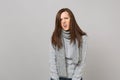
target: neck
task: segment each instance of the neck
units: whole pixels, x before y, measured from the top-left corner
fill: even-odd
[[[70,30],[63,30],[62,28],[62,37],[69,39],[70,39]]]

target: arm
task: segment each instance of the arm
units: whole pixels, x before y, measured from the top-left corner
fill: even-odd
[[[82,72],[85,64],[85,60],[87,47],[87,36],[83,36],[82,39],[83,37],[82,48],[82,61],[78,63],[78,64],[75,69],[74,72],[72,79],[73,80],[80,80],[82,77],[82,73],[84,72]]]
[[[55,51],[52,45],[51,44],[50,42],[49,51],[50,49],[49,56],[49,61],[50,73],[50,77],[54,80],[59,80],[59,78],[57,72],[56,64],[55,57],[56,59],[55,55]]]

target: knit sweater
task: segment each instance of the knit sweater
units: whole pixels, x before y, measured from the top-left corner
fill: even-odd
[[[72,78],[72,80],[80,80],[82,76],[83,72],[82,73],[85,64],[85,60],[87,47],[87,43],[86,39],[87,41],[87,36],[86,35],[82,36],[83,41],[82,44],[82,61],[79,63],[77,64],[79,65],[73,64],[72,58],[71,60],[72,56],[72,53],[70,52],[73,52],[72,45],[74,44],[70,44],[70,40],[64,37],[63,40],[64,38],[64,44],[66,55],[66,59],[67,69],[66,67],[67,71],[67,75],[68,74],[67,78]],[[50,42],[50,46],[49,49],[50,47],[49,57],[49,61],[50,73],[50,77],[55,80],[59,80],[59,76],[60,77],[58,74],[56,64],[56,58],[55,54],[56,56],[55,50],[51,44]]]

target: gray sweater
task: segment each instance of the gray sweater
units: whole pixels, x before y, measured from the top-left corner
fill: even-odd
[[[85,64],[85,60],[87,47],[87,43],[86,39],[87,41],[87,36],[82,36],[83,41],[82,44],[83,45],[82,48],[82,60],[76,67],[75,63],[74,65],[71,59],[72,55],[71,51],[72,53],[72,44],[70,44],[70,40],[69,40],[65,38],[64,39],[65,45],[64,43],[65,46],[66,58],[67,64],[66,62],[67,66],[67,72],[68,76],[66,77],[71,78],[73,79],[71,80],[80,80],[82,76],[83,70]],[[49,51],[50,49],[49,56],[49,61],[50,73],[50,77],[54,79],[55,80],[59,80],[59,76],[57,71],[56,62],[55,51],[52,45],[51,46],[51,42],[50,44]]]

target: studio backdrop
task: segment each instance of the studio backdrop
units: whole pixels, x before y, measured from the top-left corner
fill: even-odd
[[[120,80],[120,62],[119,64],[120,58],[120,35],[120,23],[119,25],[120,19],[120,4],[119,6],[120,1],[118,0],[1,0],[0,3],[0,80],[49,80],[50,75],[49,74],[49,62],[48,64],[49,58],[48,54],[49,52],[49,48],[50,38],[54,29],[55,18],[57,11],[61,9],[62,8],[70,8],[75,16],[77,22],[80,26],[80,28],[88,34],[88,46],[86,59],[86,63],[84,71],[84,80]]]

